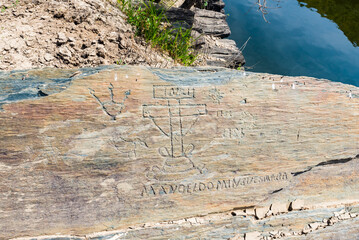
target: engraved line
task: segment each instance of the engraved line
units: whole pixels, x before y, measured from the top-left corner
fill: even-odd
[[[169,134],[168,134],[156,123],[155,119],[151,116],[148,117],[153,121],[153,122],[158,129],[164,134],[168,137],[170,137]]]
[[[114,88],[111,82],[110,85],[108,88],[110,92],[111,102],[114,103],[115,103],[114,100],[113,88]]]
[[[180,138],[181,146],[181,152],[183,156],[184,154],[184,148],[183,144],[184,146],[183,135],[183,127],[182,123],[181,108],[181,100],[178,100],[179,106],[179,113],[180,129],[180,133],[181,137],[180,135],[181,140]]]
[[[199,119],[199,116],[201,115],[195,115],[198,117],[196,119],[187,131],[183,136],[186,136],[188,133],[196,123]]]
[[[168,103],[169,117],[170,130],[171,146],[171,151],[172,155],[170,156],[174,157],[174,153],[173,138],[173,132],[172,119],[171,106],[169,101],[168,99]]]
[[[107,111],[107,109],[100,100],[94,93],[95,91],[93,89],[89,88],[89,93],[95,98],[102,108],[102,109],[104,112],[106,114],[112,118],[114,120],[116,120],[116,116],[114,116]],[[122,109],[121,110],[122,112]]]

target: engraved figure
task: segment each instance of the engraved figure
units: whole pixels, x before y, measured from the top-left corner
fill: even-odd
[[[240,128],[247,129],[252,129],[256,127],[255,120],[254,116],[250,113],[246,111],[242,111],[237,114],[236,118],[238,118],[237,125],[241,126],[240,127]]]
[[[64,162],[61,156],[60,150],[51,143],[52,138],[45,136],[40,136],[41,139],[44,147],[41,151],[35,151],[34,148],[29,146],[25,147],[26,152],[29,154],[32,164],[37,164],[39,163],[45,165],[56,165],[60,163],[61,162],[65,163]]]
[[[108,88],[110,93],[110,100],[108,101],[101,101],[95,94],[95,90],[89,88],[89,92],[97,101],[106,115],[110,116],[112,120],[116,121],[117,116],[121,114],[124,107],[124,103],[125,101],[131,93],[131,90],[126,91],[122,100],[122,102],[116,102],[114,99],[114,90],[113,92],[114,86],[113,87],[112,83],[110,83]]]
[[[170,148],[164,146],[159,148],[159,154],[166,159],[163,166],[155,166],[147,173],[147,177],[159,180],[171,180],[184,177],[188,175],[199,174],[204,173],[205,167],[203,164],[197,164],[192,160],[191,155],[195,147],[193,143],[185,144],[184,138],[198,120],[200,116],[207,114],[206,104],[184,104],[181,100],[188,99],[192,99],[195,97],[193,88],[168,86],[154,86],[153,97],[156,99],[166,99],[166,104],[160,105],[143,105],[143,117],[151,119],[154,124],[170,141]],[[159,122],[159,120],[167,120],[164,122]]]
[[[139,147],[148,148],[148,146],[146,142],[140,138],[138,137],[132,138],[124,137],[119,134],[114,134],[111,140],[109,140],[109,144],[115,148],[118,152],[123,153],[127,155],[129,159],[136,160],[138,155],[137,151]]]

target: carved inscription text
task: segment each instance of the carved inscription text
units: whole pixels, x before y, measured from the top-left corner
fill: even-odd
[[[190,194],[198,192],[211,191],[218,191],[228,189],[236,189],[242,186],[257,184],[263,184],[276,181],[285,181],[289,179],[287,172],[263,176],[237,177],[230,179],[222,179],[210,181],[196,182],[184,183],[162,184],[158,184],[144,185],[141,192],[141,196],[145,197],[158,196],[169,194],[176,194],[174,193],[183,194]]]

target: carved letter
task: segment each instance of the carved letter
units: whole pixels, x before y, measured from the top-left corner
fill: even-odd
[[[235,178],[233,178],[232,183],[232,188],[234,188],[238,187],[239,183],[240,183],[240,179],[239,178],[237,182]]]
[[[187,186],[187,193],[191,193],[190,190],[191,183],[188,183]]]
[[[275,178],[275,175],[273,173],[271,176],[271,180],[272,182]]]
[[[151,191],[153,195],[156,195],[156,193],[152,185],[151,186],[151,190],[148,192],[151,193]]]
[[[222,189],[225,188],[230,188],[230,180],[223,180],[222,181],[218,180],[217,185],[217,189],[218,191],[220,187]],[[229,182],[227,183],[226,181],[227,181]],[[223,185],[222,183],[223,182]]]
[[[248,177],[247,180],[247,185],[252,183],[253,179],[253,177]]]
[[[164,186],[161,185],[161,189],[159,190],[159,194],[162,195],[163,194],[167,194],[166,190],[165,190]]]
[[[141,194],[142,198],[146,193],[147,197],[149,194],[148,194],[146,186],[144,184]]]
[[[186,188],[186,186],[182,184],[181,183],[178,187],[178,192],[180,193],[184,193]]]
[[[168,193],[175,193],[177,189],[177,185],[170,185],[170,192]]]
[[[197,185],[197,183],[195,183],[192,191],[195,192],[199,191],[196,189]]]
[[[199,185],[199,191],[202,191],[206,189],[206,185],[204,183],[200,182]]]
[[[214,188],[214,184],[212,182],[208,182],[210,183],[207,183],[207,189],[210,190]],[[210,186],[211,184],[211,188]]]
[[[288,178],[287,174],[288,173],[284,172],[282,178],[282,180],[287,180]]]

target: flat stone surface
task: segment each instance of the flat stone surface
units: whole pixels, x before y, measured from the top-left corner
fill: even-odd
[[[267,237],[284,232],[302,233],[307,225],[330,219],[335,224],[307,233],[328,236],[326,230],[343,225],[350,232],[355,232],[357,217],[344,217],[357,212],[359,199],[359,89],[353,86],[305,77],[288,77],[265,74],[246,73],[218,68],[182,68],[167,70],[125,66],[57,72],[53,70],[38,70],[0,74],[0,88],[5,91],[0,94],[0,137],[0,238],[32,237],[50,235],[42,239],[54,239],[61,236],[65,239],[128,239],[189,238],[228,239],[255,232]],[[272,203],[290,206],[291,202],[303,202],[303,208],[276,215],[257,217],[244,213],[236,215],[236,211],[251,209],[269,209]],[[341,212],[341,216],[335,217],[333,212]]]

